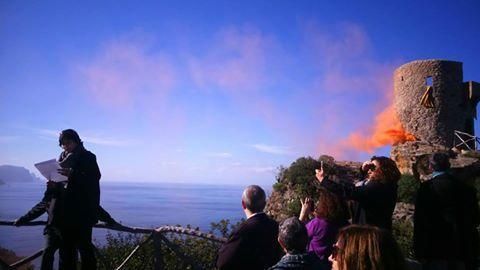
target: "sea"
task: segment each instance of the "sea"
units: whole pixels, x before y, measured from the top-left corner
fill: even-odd
[[[244,215],[241,206],[241,196],[244,186],[236,186],[201,184],[157,183],[131,183],[102,181],[101,186],[101,204],[111,215],[115,219],[124,225],[134,227],[154,228],[164,225],[185,225],[190,224],[193,228],[198,227],[203,231],[209,231],[211,222],[227,219],[237,223]],[[31,182],[0,185],[0,221],[12,221],[28,212],[33,206],[41,200],[46,187],[45,182]],[[0,246],[13,251],[20,256],[28,256],[43,248],[43,226],[25,227],[0,226]],[[104,245],[106,241],[107,229],[94,229],[93,236],[95,245],[99,246]],[[44,214],[36,220],[46,220],[48,215]],[[38,266],[40,258],[34,261],[34,265]],[[270,187],[264,187],[268,193]],[[109,232],[116,234],[113,230]]]

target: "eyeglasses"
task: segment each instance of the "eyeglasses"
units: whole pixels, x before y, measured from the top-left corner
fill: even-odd
[[[332,259],[337,260],[337,258],[339,254],[341,251],[341,250],[337,244],[334,244],[332,247]]]

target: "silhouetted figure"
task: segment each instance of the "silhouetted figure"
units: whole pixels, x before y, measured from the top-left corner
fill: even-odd
[[[322,262],[315,253],[306,251],[306,247],[308,243],[308,236],[306,227],[302,222],[295,217],[291,217],[282,222],[279,227],[278,242],[286,254],[281,259],[276,265],[272,266],[269,270],[325,270],[330,269],[330,265],[326,262]]]
[[[59,144],[64,150],[60,156],[59,161],[62,168],[59,172],[68,177],[68,183],[66,188],[65,203],[65,218],[66,222],[65,227],[64,242],[65,248],[65,262],[73,270],[76,263],[76,251],[79,251],[82,263],[82,270],[95,270],[97,265],[92,242],[92,226],[97,223],[100,198],[100,190],[99,181],[101,176],[99,168],[97,164],[95,155],[85,149],[81,140],[77,132],[71,129],[66,129],[60,135],[59,140]]]
[[[64,256],[63,233],[65,226],[64,204],[65,192],[64,182],[55,182],[49,181],[47,184],[47,188],[41,201],[34,206],[28,213],[17,219],[14,223],[15,226],[20,226],[37,218],[46,213],[48,214],[48,219],[47,224],[44,229],[45,245],[42,257],[41,266],[40,270],[49,270],[53,269],[54,255],[57,250],[59,250],[59,270],[70,269],[65,265]],[[110,226],[118,224],[102,207],[99,206],[98,213],[99,220],[105,222]]]
[[[449,156],[443,153],[434,153],[430,159],[430,166],[433,171],[431,179],[422,183],[418,192],[415,206],[414,219],[414,249],[416,258],[423,263],[424,269],[468,269],[477,269],[478,245],[478,233],[476,228],[480,223],[480,214],[475,189],[468,186],[458,179],[454,178],[448,171],[450,167]]]
[[[254,185],[250,185],[244,191],[242,197],[242,207],[245,213],[247,220],[242,224],[232,233],[227,242],[220,248],[217,261],[217,267],[220,269],[249,269],[253,270],[260,269],[265,269],[275,264],[281,258],[281,249],[277,242],[278,232],[278,226],[277,222],[267,216],[263,211],[266,204],[266,196],[264,191],[261,187]]]

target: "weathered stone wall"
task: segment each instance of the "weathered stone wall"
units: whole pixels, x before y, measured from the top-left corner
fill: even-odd
[[[461,62],[439,60],[418,60],[403,65],[396,70],[394,74],[394,84],[395,106],[400,120],[406,130],[414,135],[417,139],[434,144],[452,147],[454,136],[453,130],[466,131],[466,123],[471,122],[472,116],[471,106],[467,103],[468,99],[467,92],[463,83],[463,74]],[[433,81],[432,101],[434,105],[432,108],[428,108],[420,102],[427,88],[426,77],[431,77]]]

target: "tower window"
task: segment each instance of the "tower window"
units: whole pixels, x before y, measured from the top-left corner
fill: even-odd
[[[432,76],[427,76],[429,77],[426,77],[425,81],[425,85],[428,86],[432,86],[433,88],[433,80]]]

